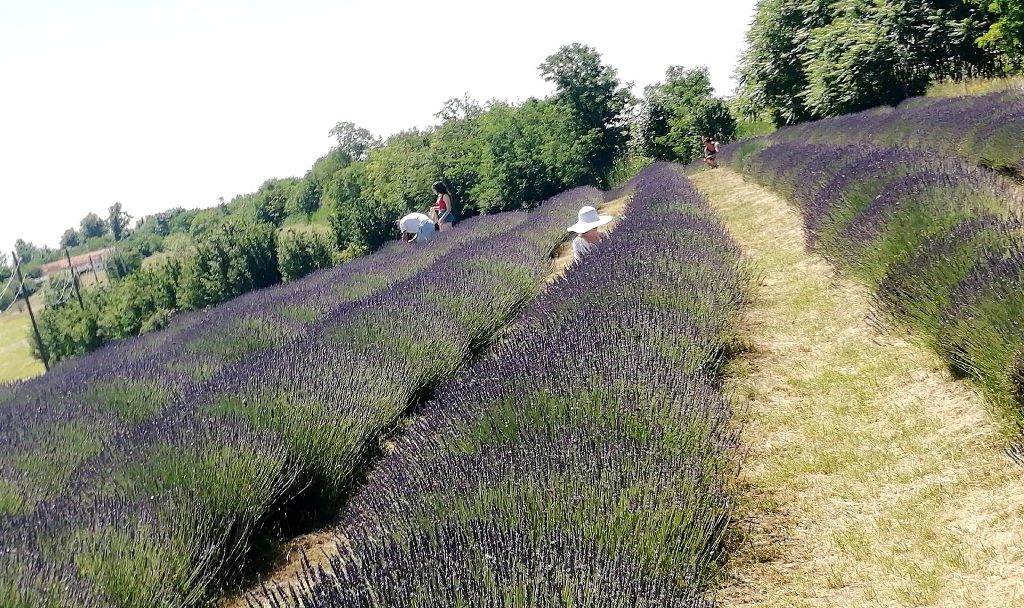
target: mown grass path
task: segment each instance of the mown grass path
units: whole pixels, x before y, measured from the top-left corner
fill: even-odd
[[[740,505],[731,562],[721,595],[722,606],[795,607],[830,606],[1024,606],[1024,472],[1003,453],[1005,442],[979,395],[966,383],[953,380],[937,357],[897,335],[879,333],[868,321],[870,306],[865,290],[837,276],[828,264],[804,250],[800,215],[783,200],[725,168],[701,172],[693,178],[761,273],[743,329],[751,351],[735,360],[729,371],[730,388],[740,406],[748,455],[740,478]]]

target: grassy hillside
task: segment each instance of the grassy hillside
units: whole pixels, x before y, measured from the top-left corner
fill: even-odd
[[[15,380],[29,378],[43,373],[43,366],[41,362],[31,356],[29,337],[31,329],[30,320],[27,312],[17,312],[17,306],[10,311],[0,315],[0,383]],[[32,304],[38,304],[36,297]]]

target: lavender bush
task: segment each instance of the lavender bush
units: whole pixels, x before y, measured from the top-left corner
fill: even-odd
[[[975,379],[1011,419],[1024,417],[1024,297],[1024,234],[1018,212],[1024,208],[1024,198],[1009,180],[970,162],[922,149],[883,148],[867,144],[834,145],[788,141],[759,140],[732,145],[723,150],[723,161],[788,196],[802,211],[808,243],[837,265],[866,283],[873,290],[881,317],[907,327],[947,359],[952,369]],[[837,130],[853,130],[858,117],[848,117],[804,127],[801,132],[811,140],[825,139]],[[932,106],[947,107],[932,101],[914,110]]]
[[[768,136],[765,141],[772,143],[794,142],[831,144],[842,143],[865,143],[884,147],[933,149],[965,159],[970,162],[1018,176],[1024,175],[1024,91],[1017,88],[978,96],[930,98],[913,98],[895,108],[879,108],[835,118],[788,127]]]
[[[443,387],[351,501],[340,530],[339,555],[324,567],[307,564],[295,584],[252,594],[251,606],[324,608],[346,606],[672,606],[705,607],[714,605],[710,590],[722,552],[722,535],[731,514],[730,484],[736,473],[736,431],[717,377],[731,343],[731,327],[744,282],[737,249],[677,165],[656,164],[640,171],[627,215],[608,242],[532,302],[500,347]]]
[[[168,329],[107,347],[63,365],[44,377],[6,387],[0,395],[0,592],[17,588],[17,606],[192,606],[200,604],[224,575],[238,570],[254,538],[267,523],[337,508],[381,438],[409,408],[496,334],[539,289],[548,271],[550,251],[564,238],[564,225],[580,206],[600,200],[597,190],[583,188],[555,197],[538,210],[470,220],[423,246],[396,245],[338,268],[318,272],[302,280],[247,295],[216,308],[176,318]]]

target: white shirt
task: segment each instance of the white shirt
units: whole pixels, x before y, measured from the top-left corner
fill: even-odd
[[[428,241],[433,235],[435,231],[434,221],[428,216],[419,212],[408,214],[399,220],[399,227],[402,232],[416,234],[416,241],[423,243]]]
[[[578,261],[582,256],[593,252],[597,250],[597,245],[589,242],[581,235],[579,235],[573,239],[572,244],[573,257],[574,261]]]

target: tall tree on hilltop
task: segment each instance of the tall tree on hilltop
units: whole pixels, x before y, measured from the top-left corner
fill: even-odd
[[[63,248],[72,248],[78,246],[80,243],[80,234],[73,228],[68,228],[63,234],[60,239],[60,246]]]
[[[543,79],[556,85],[556,101],[571,109],[579,126],[581,141],[593,140],[592,149],[586,156],[592,170],[590,181],[597,183],[603,179],[627,144],[628,136],[625,114],[634,99],[626,87],[621,87],[616,71],[613,67],[601,64],[601,56],[594,48],[576,43],[562,47],[539,66]]]
[[[370,151],[381,146],[381,140],[366,129],[358,126],[351,122],[339,122],[329,131],[329,135],[337,140],[337,148],[348,155],[353,160],[364,160]]]
[[[109,207],[107,224],[111,234],[115,241],[120,241],[126,234],[126,230],[132,218],[128,213],[124,212],[120,202],[116,202]]]
[[[82,239],[86,240],[103,236],[107,232],[107,227],[104,221],[97,214],[89,212],[81,221],[80,226]]]

